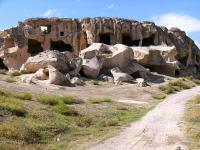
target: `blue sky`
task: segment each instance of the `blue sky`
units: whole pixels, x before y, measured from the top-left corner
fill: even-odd
[[[200,45],[200,4],[199,0],[165,0],[167,1],[159,0],[0,0],[0,30],[16,25],[18,21],[22,21],[27,18],[34,17],[73,17],[77,18],[86,17],[105,16],[116,17],[121,17],[133,19],[140,21],[144,21],[147,20],[156,22],[156,24],[160,25],[164,25],[168,27],[176,26],[187,32],[188,35],[193,38],[196,43]]]

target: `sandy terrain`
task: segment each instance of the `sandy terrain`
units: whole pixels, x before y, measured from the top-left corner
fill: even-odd
[[[200,87],[195,87],[195,88],[188,90],[183,91],[176,94],[171,95],[164,101],[159,104],[143,118],[139,121],[133,124],[128,128],[123,131],[117,136],[107,140],[89,149],[90,150],[186,150],[187,148],[185,143],[185,139],[183,134],[179,127],[181,122],[181,119],[183,115],[185,103],[193,96],[200,92]]]

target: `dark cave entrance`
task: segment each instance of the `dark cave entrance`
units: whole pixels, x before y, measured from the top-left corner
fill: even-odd
[[[73,49],[71,45],[70,44],[66,44],[62,41],[51,41],[51,50],[57,50],[61,52],[70,51],[71,53]]]
[[[3,62],[3,60],[4,59],[0,58],[0,69],[4,69],[8,70],[8,69]]]
[[[104,34],[99,34],[99,42],[102,43],[109,45],[110,45],[110,34],[106,33],[102,33]]]
[[[133,78],[138,79],[136,78],[141,78],[141,75],[139,71],[137,71],[132,74],[131,75]]]
[[[177,68],[177,70],[175,70],[175,77],[179,77],[180,76],[180,72]]]
[[[43,51],[43,49],[41,45],[41,42],[37,41],[38,40],[28,39],[28,51],[31,55],[35,55]]]
[[[134,44],[134,43],[129,35],[122,35],[122,44],[129,46],[133,46]]]
[[[142,46],[148,46],[155,45],[154,42],[154,40],[155,36],[153,34],[152,36],[148,38],[144,38],[142,41]]]

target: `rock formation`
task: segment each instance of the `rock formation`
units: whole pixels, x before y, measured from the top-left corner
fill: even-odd
[[[185,32],[175,28],[168,29],[162,26],[158,26],[151,22],[140,22],[133,20],[118,18],[112,18],[98,17],[96,18],[70,19],[50,18],[38,18],[28,19],[23,22],[19,22],[17,26],[0,32],[0,68],[4,68],[10,71],[14,70],[25,69],[33,73],[37,72],[41,79],[48,77],[41,73],[50,65],[56,69],[57,71],[65,76],[67,73],[72,77],[80,77],[80,74],[90,78],[97,78],[102,74],[111,75],[111,69],[118,67],[123,73],[126,73],[132,76],[139,76],[143,78],[147,77],[149,73],[146,68],[152,71],[173,76],[190,75],[198,73],[200,65],[200,53],[199,48],[195,45],[194,41],[187,36]],[[76,82],[79,80],[75,78]]]

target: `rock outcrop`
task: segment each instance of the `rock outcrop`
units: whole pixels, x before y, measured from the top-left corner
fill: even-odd
[[[61,19],[59,18],[36,18],[28,19],[23,22],[19,22],[17,26],[0,32],[0,68],[8,69],[9,71],[22,69],[35,73],[36,71],[39,76],[43,73],[40,69],[45,69],[50,65],[65,76],[67,73],[72,77],[77,77],[81,75],[92,78],[97,78],[100,74],[110,75],[110,70],[117,67],[124,73],[126,73],[132,76],[138,76],[144,78],[148,76],[147,68],[152,71],[173,76],[190,75],[197,74],[200,66],[200,53],[199,48],[195,45],[194,41],[187,36],[185,32],[175,28],[168,29],[162,26],[158,26],[151,22],[140,22],[133,20],[119,18],[97,17],[95,18],[72,19],[68,18]],[[43,76],[37,78],[43,79]]]

